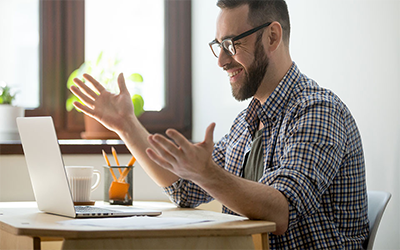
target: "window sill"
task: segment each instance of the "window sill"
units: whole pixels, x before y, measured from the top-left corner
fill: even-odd
[[[118,153],[123,154],[129,154],[129,151],[122,140],[94,140],[72,139],[67,140],[59,140],[60,149],[62,154],[100,154],[102,149],[109,151],[110,147],[114,147]],[[0,155],[14,155],[23,154],[22,146],[20,140],[14,141],[0,141]]]

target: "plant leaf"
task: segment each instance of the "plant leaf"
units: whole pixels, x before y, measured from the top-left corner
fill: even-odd
[[[98,66],[102,58],[103,52],[104,51],[101,51],[96,61],[96,66]]]
[[[66,109],[68,112],[72,110],[73,108],[74,110],[74,106],[73,104],[75,101],[80,102],[82,102],[74,95],[72,95],[67,99],[66,104]],[[78,111],[80,112],[79,109]]]
[[[144,111],[143,107],[144,105],[144,101],[141,95],[137,94],[135,94],[134,96],[133,94],[132,100],[134,107],[134,112],[137,117],[139,117]]]
[[[73,79],[77,77],[78,75],[78,73],[79,69],[77,69],[73,71],[69,77],[67,81],[67,87],[68,89],[72,86],[74,85]]]
[[[130,80],[134,82],[143,82],[143,77],[138,73],[134,73],[132,74],[127,78]]]
[[[9,86],[5,85],[4,87],[0,87],[1,92],[0,97],[0,104],[10,104],[10,106],[15,98],[16,92],[15,94],[11,94],[11,88]]]

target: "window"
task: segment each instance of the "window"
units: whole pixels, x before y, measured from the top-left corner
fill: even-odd
[[[71,1],[67,0],[53,1],[40,0],[40,63],[41,67],[40,74],[41,83],[40,106],[26,112],[26,116],[45,115],[51,115],[54,119],[59,139],[74,138],[79,138],[80,133],[83,129],[83,115],[77,111],[67,112],[65,108],[65,101],[69,93],[66,84],[69,74],[84,62],[85,48],[85,1]],[[165,88],[163,105],[146,112],[140,117],[141,123],[152,133],[164,133],[166,129],[170,127],[175,128],[189,138],[191,137],[191,35],[191,1],[165,0],[164,5],[165,26],[163,36],[165,41],[164,68]],[[144,37],[144,43],[154,37]],[[111,5],[115,2],[110,0]]]
[[[101,52],[103,61],[107,65],[118,59],[117,66],[119,70],[124,72],[125,77],[133,73],[138,73],[142,75],[144,80],[142,83],[128,84],[132,93],[140,94],[144,97],[145,103],[145,110],[159,111],[165,107],[164,95],[165,91],[164,57],[165,53],[164,38],[164,0],[141,1],[123,0],[112,1],[108,0],[85,0],[85,59],[97,59]]]
[[[5,82],[17,92],[16,98],[14,104],[29,108],[37,108],[39,105],[39,17],[39,0],[21,0],[17,1],[9,0],[2,0],[0,3],[0,29],[1,33],[0,46],[0,82]]]

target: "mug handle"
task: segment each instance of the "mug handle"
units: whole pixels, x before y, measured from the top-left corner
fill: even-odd
[[[96,182],[94,184],[91,188],[91,191],[93,191],[99,186],[101,178],[100,171],[96,170],[93,170],[93,174],[97,176]]]

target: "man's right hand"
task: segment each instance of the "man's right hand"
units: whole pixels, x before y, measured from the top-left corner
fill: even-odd
[[[74,102],[74,105],[77,109],[101,122],[105,127],[118,133],[124,131],[128,125],[125,121],[138,121],[134,113],[134,107],[122,73],[118,77],[118,82],[120,93],[116,94],[111,93],[104,88],[100,83],[91,76],[87,74],[83,75],[84,79],[92,85],[90,87],[79,79],[75,77],[74,81],[77,86],[72,86],[71,91],[83,102]]]
[[[149,133],[142,125],[134,114],[134,109],[130,94],[126,87],[124,78],[122,72],[118,77],[118,82],[120,93],[116,94],[111,93],[104,88],[100,83],[91,76],[87,74],[82,75],[86,81],[92,85],[90,87],[77,78],[73,79],[77,86],[72,86],[71,90],[83,103],[74,102],[74,106],[79,110],[97,120],[109,129],[117,133],[124,142],[129,150],[136,158],[148,175],[160,186],[165,187],[170,185],[178,179],[176,175],[160,166],[149,158],[145,151],[151,146],[147,140]]]

